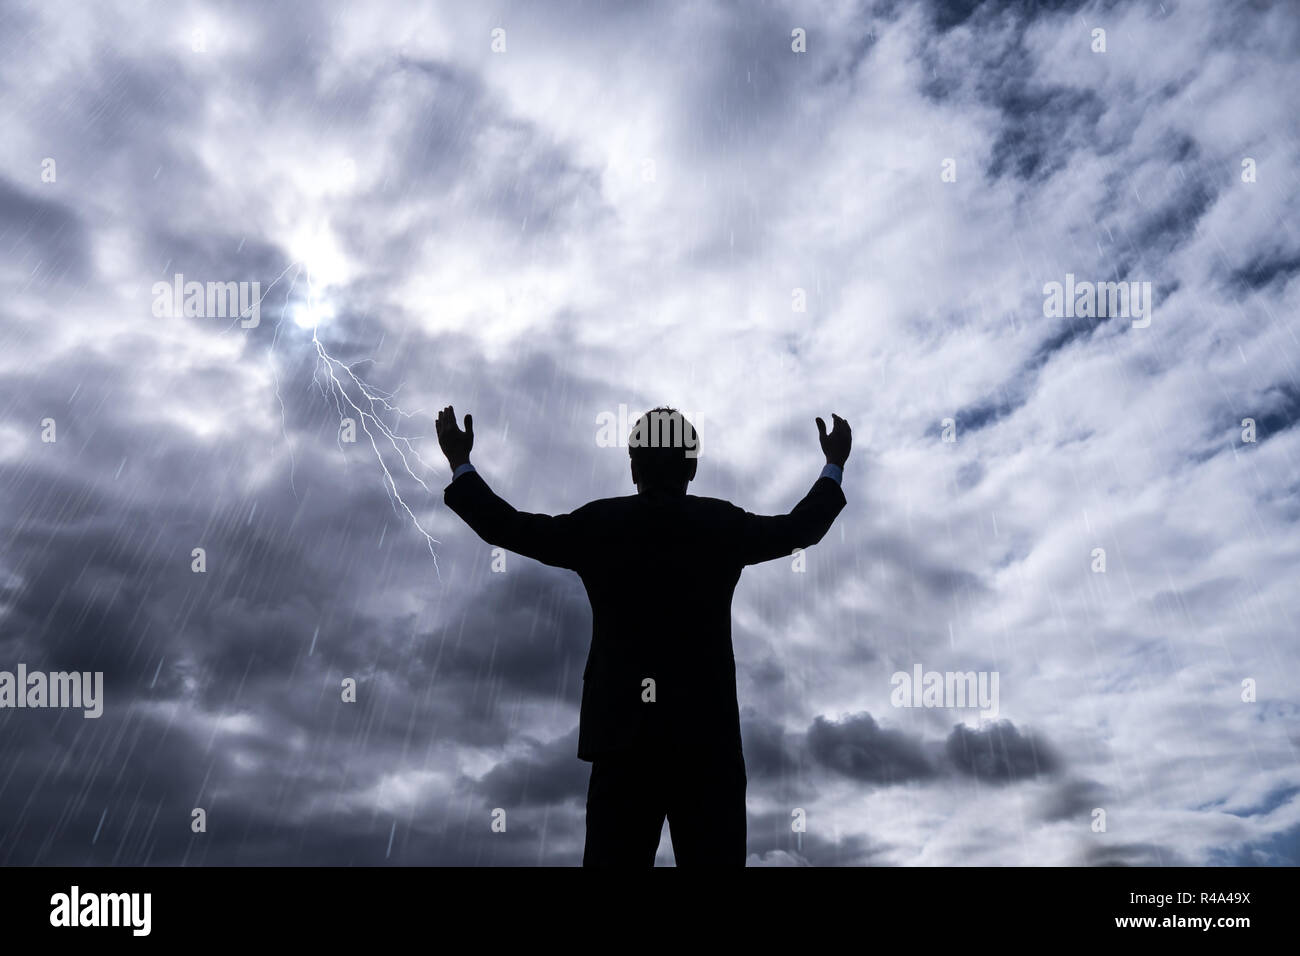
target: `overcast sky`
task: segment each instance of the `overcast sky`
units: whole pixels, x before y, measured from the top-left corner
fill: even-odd
[[[588,3],[4,3],[0,16],[0,669],[103,671],[105,712],[0,709],[0,863],[576,864],[581,858],[587,765],[576,759],[577,710],[591,617],[578,577],[513,555],[494,573],[491,551],[445,508],[431,414],[448,403],[475,416],[478,471],[519,509],[554,513],[631,490],[625,449],[598,443],[597,417],[669,403],[689,412],[703,440],[696,491],[769,513],[791,509],[822,467],[812,418],[838,412],[854,425],[844,512],[799,573],[788,559],[746,571],[734,600],[733,627],[748,774],[750,864],[1300,864],[1300,534],[1298,323],[1300,17],[1289,3]],[[891,675],[915,669],[998,673],[1000,711],[893,707]],[[1075,280],[1151,282],[1151,320],[1045,316],[1044,285]],[[155,312],[155,282],[260,282],[261,324]],[[412,441],[340,441],[340,397],[311,339],[392,400],[381,423]],[[191,832],[192,809],[207,811],[207,833]]]

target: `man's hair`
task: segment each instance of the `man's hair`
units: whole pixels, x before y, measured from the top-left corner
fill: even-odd
[[[678,410],[667,407],[658,407],[642,415],[636,422],[628,439],[629,455],[637,470],[639,483],[654,486],[677,486],[690,479],[691,460],[697,457],[699,452],[699,439],[694,427]]]

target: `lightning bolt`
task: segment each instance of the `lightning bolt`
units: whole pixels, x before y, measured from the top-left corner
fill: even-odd
[[[305,279],[307,291],[306,313],[312,317],[311,342],[316,354],[313,383],[324,398],[332,400],[342,423],[349,411],[354,414],[369,442],[381,471],[383,485],[396,515],[407,519],[424,540],[432,558],[435,574],[440,575],[434,546],[440,544],[424,527],[402,494],[381,448],[389,445],[401,463],[399,474],[403,472],[429,494],[430,488],[411,465],[414,461],[420,469],[431,470],[432,466],[424,460],[410,438],[397,431],[400,422],[419,414],[420,410],[408,412],[396,404],[396,391],[388,392],[366,381],[355,372],[355,363],[349,364],[331,355],[318,333],[319,321],[310,267],[303,261],[290,264],[271,282],[258,300],[258,308],[275,286],[292,273],[267,354],[280,407],[282,432],[290,458],[290,483],[296,495],[292,443],[288,440],[284,404],[274,354],[286,313],[300,279]],[[394,417],[394,427],[390,427],[384,416]],[[247,317],[248,309],[237,318]],[[342,451],[341,435],[337,443]]]

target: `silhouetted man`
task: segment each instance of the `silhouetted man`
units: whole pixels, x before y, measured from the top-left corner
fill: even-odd
[[[840,484],[852,441],[848,423],[834,415],[830,434],[821,418],[815,419],[827,465],[808,493],[787,516],[755,516],[723,500],[687,495],[687,486],[696,474],[699,441],[692,425],[674,409],[656,408],[639,419],[629,439],[632,480],[639,494],[593,501],[566,515],[520,513],[491,491],[468,461],[473,442],[473,417],[466,414],[463,432],[451,406],[438,413],[436,433],[454,474],[443,499],[485,542],[580,574],[592,606],[593,630],[581,703],[578,757],[591,763],[584,865],[653,865],[664,819],[668,820],[677,864],[744,865],[746,850],[745,768],[742,753],[730,619],[731,598],[744,566],[787,556],[820,541],[846,502]]]

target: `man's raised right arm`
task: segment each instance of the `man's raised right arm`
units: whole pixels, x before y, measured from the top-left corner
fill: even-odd
[[[816,419],[821,447],[825,455],[826,463],[820,476],[806,495],[789,514],[769,516],[740,512],[739,525],[735,532],[740,559],[743,564],[754,564],[790,555],[796,549],[812,546],[822,539],[839,513],[847,503],[841,487],[843,469],[851,449],[851,432],[848,422],[833,414],[833,426],[829,435],[822,418]]]

